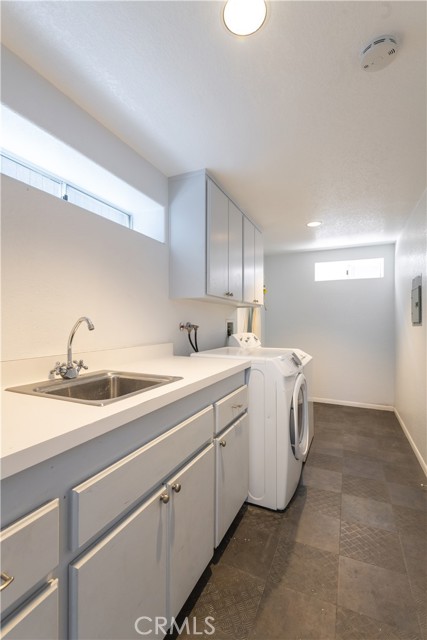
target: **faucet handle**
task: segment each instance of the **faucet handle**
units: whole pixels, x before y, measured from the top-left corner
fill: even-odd
[[[76,366],[78,372],[82,369],[87,370],[88,368],[88,366],[84,364],[84,362],[82,359],[78,361],[76,360],[73,361],[73,362]]]
[[[60,363],[60,361],[55,362],[55,367],[51,370],[50,371],[50,375],[59,375],[63,376],[65,373],[67,369],[67,367],[66,363]]]

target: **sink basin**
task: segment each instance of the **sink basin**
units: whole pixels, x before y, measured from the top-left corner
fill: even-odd
[[[122,372],[116,371],[99,371],[94,373],[84,375],[72,380],[54,380],[8,388],[5,390],[21,393],[99,406],[103,406],[117,401],[173,382],[182,379],[181,377]]]

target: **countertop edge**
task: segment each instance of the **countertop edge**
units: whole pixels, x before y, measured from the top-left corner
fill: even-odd
[[[113,413],[92,419],[96,413],[91,411],[93,417],[88,417],[87,422],[58,435],[27,446],[8,454],[2,451],[1,460],[1,479],[3,480],[91,440],[186,397],[248,368],[250,363],[244,360],[230,360],[224,359],[222,370],[207,374],[201,374],[199,378],[181,386],[167,390],[166,386],[161,393],[152,397],[142,397],[138,403],[134,398],[120,400],[122,408]],[[54,399],[41,399],[45,402],[56,403]],[[88,407],[97,411],[100,407]],[[70,403],[63,402],[65,408]]]

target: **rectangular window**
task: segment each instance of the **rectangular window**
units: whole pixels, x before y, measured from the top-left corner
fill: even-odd
[[[0,104],[1,127],[0,132],[1,162],[1,172],[24,183],[70,202],[82,208],[158,241],[165,242],[166,222],[165,206],[155,201],[144,193],[107,169],[2,104]]]
[[[361,279],[384,278],[384,258],[372,258],[370,259],[363,259],[342,261],[326,262],[319,262],[315,263],[315,281],[349,280],[352,279]]]
[[[3,152],[1,154],[1,173],[5,174],[29,185],[72,203],[82,208],[128,228],[132,228],[132,216],[126,212],[120,210],[105,202],[98,198],[63,181],[57,177],[49,175],[36,167],[30,166],[26,166],[24,162],[7,155]]]
[[[7,156],[2,154],[1,157],[1,173],[8,176],[51,194],[57,197],[61,197],[62,195],[61,181],[48,176]]]
[[[66,199],[70,202],[78,206],[119,224],[132,229],[132,216],[108,204],[93,196],[71,186],[67,184],[66,189]]]

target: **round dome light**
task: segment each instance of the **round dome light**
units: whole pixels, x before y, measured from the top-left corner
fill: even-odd
[[[320,221],[313,221],[306,224],[307,227],[317,227],[321,225],[323,223]]]
[[[246,36],[254,33],[261,27],[265,20],[267,12],[265,0],[228,0],[224,8],[223,15],[223,19],[227,29],[236,35],[242,36]]]

